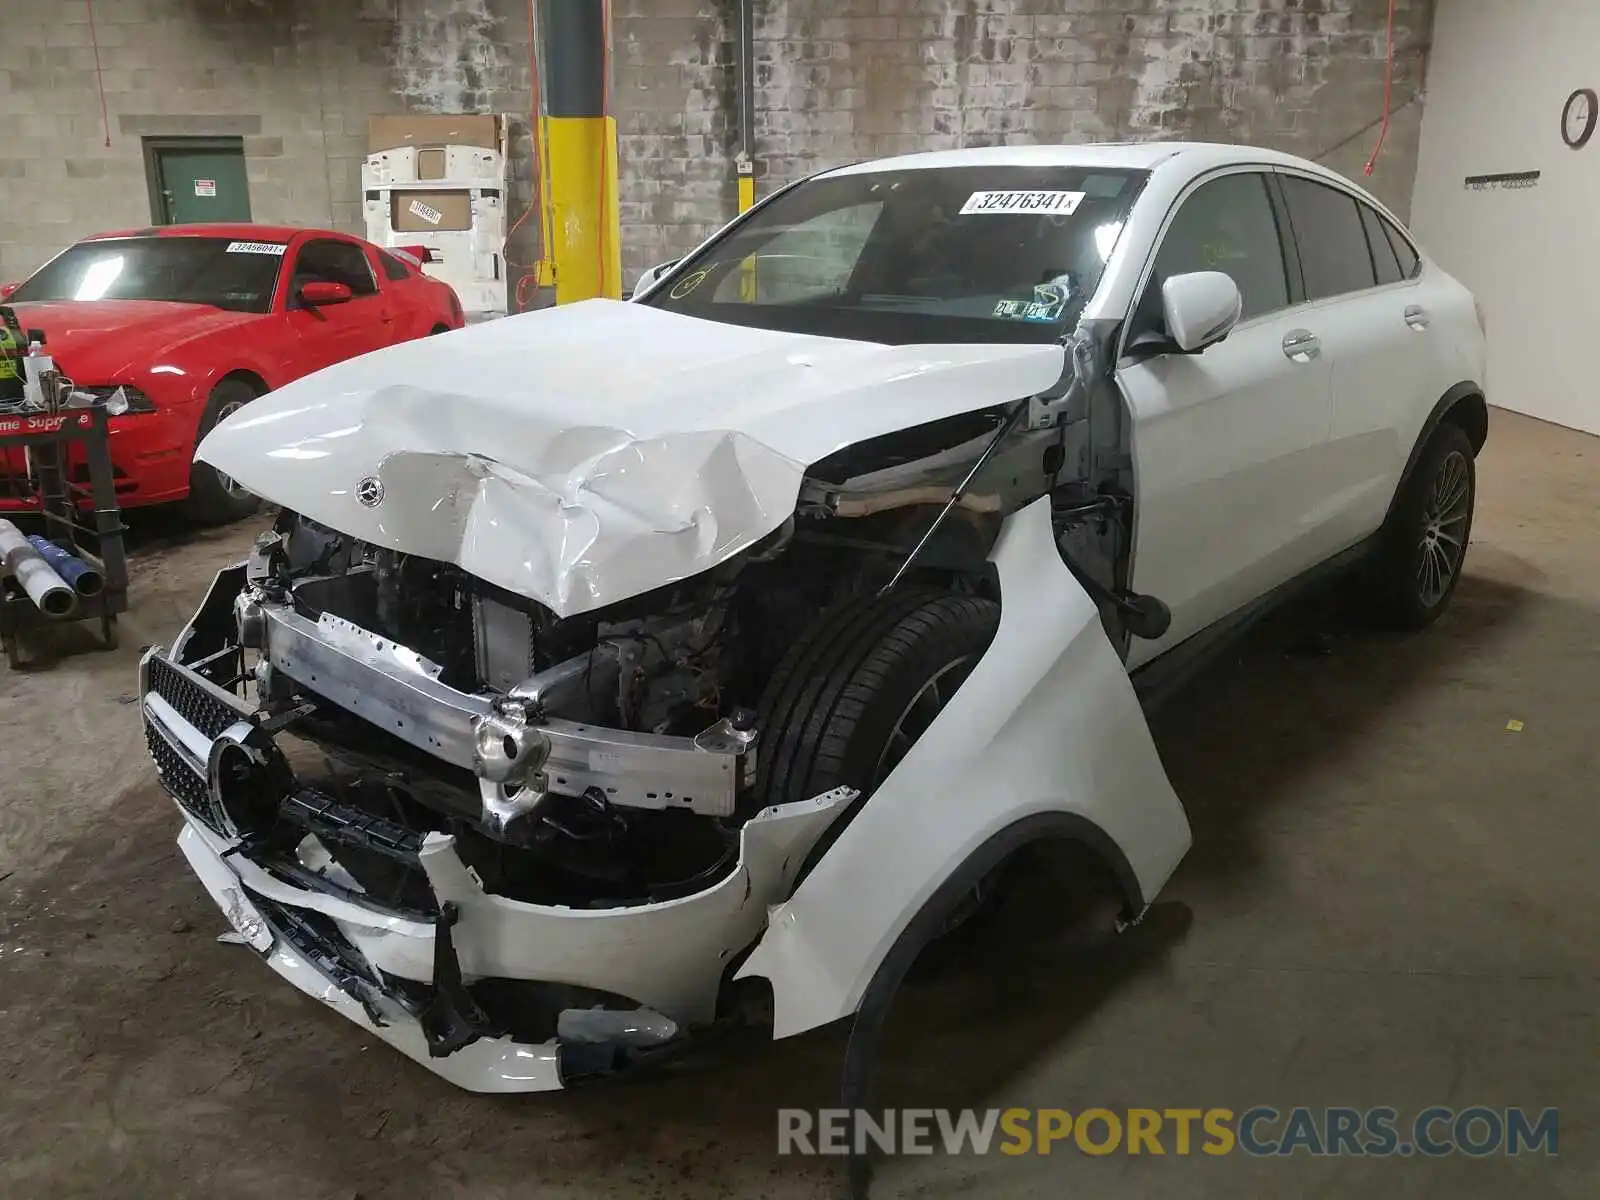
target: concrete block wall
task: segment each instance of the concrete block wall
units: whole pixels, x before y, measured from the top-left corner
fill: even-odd
[[[242,137],[253,217],[257,220],[361,231],[360,176],[369,116],[398,111],[529,111],[528,27],[524,0],[92,0],[107,118],[103,118],[86,0],[0,0],[0,214],[0,278],[17,278],[79,235],[151,221],[142,138],[158,136],[225,135]],[[529,199],[526,118],[512,129],[522,150],[512,206]],[[525,240],[535,236],[536,220],[518,232]]]
[[[244,139],[253,214],[259,219],[349,226],[359,211],[359,187],[351,182],[351,166],[365,153],[363,104],[386,98],[387,69],[359,49],[384,35],[354,4],[344,16],[343,49],[329,38],[331,18],[315,19],[315,6],[238,0],[94,0],[93,15],[107,106],[102,118],[87,3],[71,0],[43,4],[2,0],[0,12],[0,160],[9,163],[0,178],[0,276],[14,279],[81,234],[98,229],[147,224],[151,218],[141,139],[146,136],[229,135]]]
[[[527,212],[533,165],[527,129],[531,79],[527,0],[91,0],[111,145],[103,128],[87,0],[0,0],[0,279],[16,278],[83,233],[150,221],[141,137],[220,133],[243,137],[256,219],[358,229],[367,118],[378,113],[487,111],[513,114],[510,220]],[[1168,137],[1252,141],[1312,156],[1359,178],[1382,105],[1387,0],[756,0],[758,190],[763,192],[813,169],[875,155],[960,145]],[[625,278],[691,247],[735,212],[733,0],[613,0],[614,108],[619,128]],[[1404,215],[1414,178],[1423,65],[1434,0],[1399,0],[1393,118],[1387,149],[1369,185]],[[507,248],[511,264],[535,261],[538,217],[520,220]]]

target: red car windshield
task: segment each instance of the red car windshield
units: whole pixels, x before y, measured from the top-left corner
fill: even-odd
[[[145,300],[191,303],[244,312],[268,312],[284,255],[285,244],[210,237],[181,236],[116,238],[78,243],[52,260],[21,285],[9,299],[14,303],[58,301]]]

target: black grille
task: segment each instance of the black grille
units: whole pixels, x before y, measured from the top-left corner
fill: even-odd
[[[187,761],[147,721],[146,728],[147,745],[163,785],[184,808],[214,829],[218,827],[212,811],[207,781],[190,767]]]
[[[153,656],[149,662],[149,690],[159,696],[210,741],[241,719],[239,712],[185,675],[163,658]]]

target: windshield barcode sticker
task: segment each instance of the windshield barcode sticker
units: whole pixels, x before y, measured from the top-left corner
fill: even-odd
[[[999,213],[1012,214],[1072,215],[1085,198],[1085,193],[1078,191],[1048,190],[1002,190],[998,191],[979,191],[972,193],[959,211],[961,215]]]
[[[279,256],[284,255],[287,244],[237,241],[230,243],[227,247],[226,253],[246,253]]]
[[[431,224],[437,225],[443,220],[443,213],[431,207],[420,200],[413,199],[410,203],[409,210],[414,215]]]

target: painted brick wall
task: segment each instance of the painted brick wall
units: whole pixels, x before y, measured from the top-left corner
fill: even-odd
[[[709,235],[738,210],[732,151],[736,143],[736,92],[731,0],[613,0],[613,101],[617,122],[625,281],[652,264],[680,255]],[[871,0],[838,0],[842,4]]]
[[[1388,0],[755,0],[757,187],[761,193],[815,170],[868,157],[961,146],[1167,138],[1251,142],[1312,157],[1366,184],[1403,216],[1408,212],[1417,156],[1424,65],[1435,0],[1398,0],[1392,94],[1395,107],[1385,149],[1371,179],[1361,173],[1377,135],[1384,94]],[[627,155],[623,194],[646,188],[652,201],[625,208],[625,276],[689,248],[736,209],[730,186],[734,128],[709,108],[721,97],[723,115],[733,110],[728,0],[617,0],[645,28],[644,13],[675,12],[627,51],[642,61],[651,46],[676,45],[671,68],[643,68],[641,77],[669,81],[653,94],[641,85],[617,90],[637,152]],[[681,95],[685,128],[668,134]],[[690,8],[698,18],[675,33]]]
[[[758,185],[763,191],[816,168],[874,155],[957,145],[1167,137],[1252,141],[1317,157],[1355,176],[1371,147],[1383,92],[1385,0],[756,0]],[[527,0],[93,0],[112,144],[105,144],[85,0],[0,0],[0,278],[15,278],[84,232],[150,220],[141,135],[230,133],[243,136],[256,218],[359,228],[359,170],[369,115],[396,111],[529,111]],[[619,128],[625,276],[689,248],[734,212],[732,0],[613,0],[615,108]],[[1399,0],[1396,112],[1386,152],[1370,185],[1404,214],[1415,168],[1423,56],[1434,0]],[[525,120],[513,124],[511,219],[526,211],[532,170]],[[520,223],[507,250],[513,264],[534,261],[538,220]]]
[[[766,0],[757,29],[759,146],[770,186],[824,166],[858,157],[976,145],[1168,138],[1252,142],[1320,159],[1355,176],[1370,152],[1382,103],[1388,0],[875,0]],[[1391,122],[1388,149],[1369,185],[1404,212],[1414,175],[1421,103],[1407,103],[1417,94],[1434,0],[1398,0],[1394,97],[1403,106]]]

